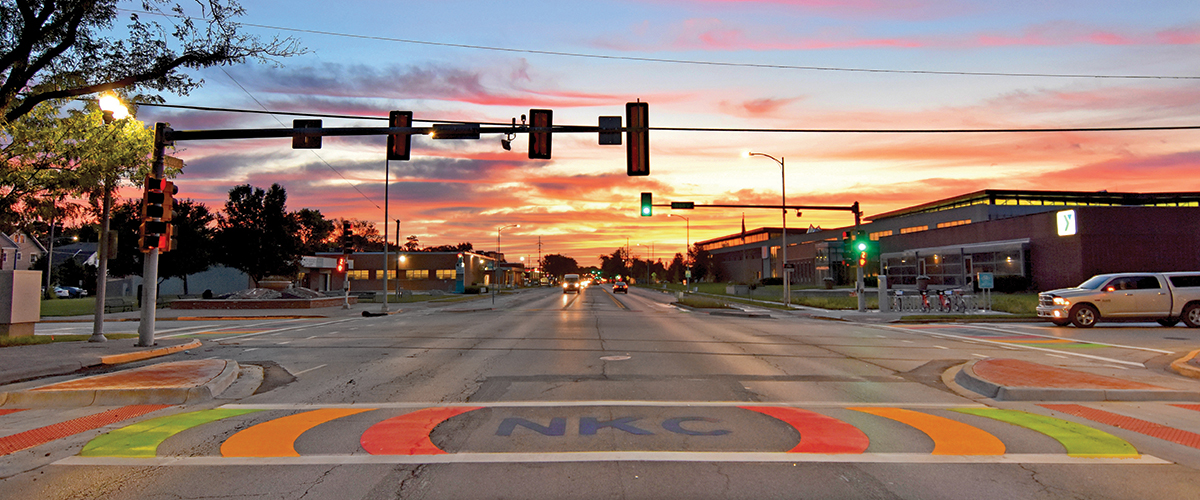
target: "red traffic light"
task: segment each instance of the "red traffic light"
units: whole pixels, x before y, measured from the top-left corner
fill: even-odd
[[[346,267],[346,261],[345,257],[340,257],[342,258],[338,258],[336,270],[340,273],[345,271]]]
[[[410,160],[411,148],[411,133],[406,133],[402,134],[389,134],[387,145],[387,160],[407,161]],[[413,115],[412,111],[391,111],[389,114],[389,127],[393,128],[408,127],[412,127]]]
[[[649,140],[648,117],[648,103],[636,102],[626,104],[626,112],[627,122],[626,126],[627,142],[627,176],[644,176],[649,175]]]
[[[552,127],[552,110],[540,109],[530,109],[530,118],[529,147],[528,158],[533,159],[551,159],[551,140],[552,138],[550,130]],[[532,129],[546,129],[536,131]]]

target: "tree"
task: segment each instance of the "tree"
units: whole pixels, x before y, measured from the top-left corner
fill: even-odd
[[[469,242],[465,242],[455,245],[449,245],[427,246],[420,251],[431,252],[469,252],[473,250],[473,245]]]
[[[411,235],[406,238],[406,243],[402,247],[403,250],[409,252],[414,252],[419,250],[420,246],[419,238],[415,235]]]
[[[143,6],[152,16],[168,10],[174,15],[164,17],[171,26],[164,26],[156,21],[143,21],[138,13],[131,14],[123,33],[114,25],[118,16],[118,0],[66,0],[54,1],[0,0],[0,76],[0,99],[4,121],[13,122],[47,100],[69,98],[118,89],[164,91],[185,95],[200,85],[183,71],[244,62],[249,59],[268,61],[305,52],[295,40],[274,38],[267,43],[244,33],[237,21],[246,11],[234,0],[198,0],[199,17],[186,17],[183,5],[166,0],[143,0]]]
[[[626,263],[628,260],[628,253],[626,247],[619,247],[610,255],[600,255],[601,265],[600,267],[606,277],[611,277],[620,276],[624,277],[629,275],[628,269]]]
[[[691,268],[693,280],[699,281],[703,279],[711,273],[713,277],[713,281],[720,281],[719,270],[711,254],[697,245],[693,245],[689,250],[689,255],[688,257],[692,264]]]
[[[682,254],[676,253],[665,273],[665,279],[666,279],[672,282],[681,282],[685,277],[686,268],[684,262]]]
[[[215,250],[213,240],[216,233],[215,223],[216,217],[205,204],[188,199],[175,201],[172,222],[175,227],[175,235],[178,245],[169,252],[161,254],[159,265],[159,281],[172,277],[182,278],[184,295],[189,293],[187,276],[207,270],[213,265]]]
[[[579,272],[579,267],[575,259],[558,254],[548,254],[543,257],[540,264],[544,274],[555,276],[562,276],[565,274],[574,274]]]
[[[286,190],[278,184],[274,184],[267,190],[246,185],[237,186],[230,190],[223,215],[219,219],[216,241],[219,252],[219,261],[230,267],[241,270],[250,276],[256,284],[263,278],[271,275],[294,276],[299,270],[301,242],[298,223],[286,210]]]
[[[60,220],[83,215],[88,208],[77,200],[87,195],[91,200],[92,209],[99,212],[97,201],[123,177],[128,177],[136,185],[140,185],[150,166],[153,133],[136,120],[128,119],[106,124],[101,112],[94,102],[88,102],[81,108],[62,101],[43,103],[21,119],[2,125],[4,146],[0,149],[0,231],[9,232],[26,226],[34,220]]]
[[[304,208],[292,214],[300,228],[301,255],[314,255],[319,252],[332,251],[333,236],[335,225],[333,221],[325,218],[319,210]]]

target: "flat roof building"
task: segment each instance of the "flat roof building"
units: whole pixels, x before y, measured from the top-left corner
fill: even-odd
[[[867,275],[889,275],[889,283],[900,287],[915,286],[917,276],[929,276],[932,287],[964,287],[979,272],[993,272],[1000,287],[1045,289],[1076,285],[1094,274],[1114,272],[1200,270],[1200,192],[1150,193],[984,190],[867,217],[860,229],[880,247],[867,266]],[[781,228],[761,228],[696,243],[715,257],[719,281],[751,282],[778,275]],[[846,284],[855,273],[842,262],[842,235],[854,227],[812,232],[788,229],[787,263],[795,269],[790,282],[801,285],[815,285],[827,278]]]

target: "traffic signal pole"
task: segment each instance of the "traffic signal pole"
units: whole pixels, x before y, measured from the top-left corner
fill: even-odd
[[[155,332],[158,272],[159,248],[155,247],[145,253],[143,272],[142,301],[142,306],[138,331],[139,335],[138,347],[149,347],[155,345]],[[156,123],[155,128],[153,159],[151,177],[157,179],[165,179],[165,169],[164,165],[165,149],[168,142],[167,133],[169,129],[165,123]],[[103,307],[103,303],[96,306]]]
[[[865,264],[857,266],[856,277],[857,310],[863,313],[866,309],[866,301],[864,293],[865,290],[864,279]],[[858,202],[855,202],[852,207],[855,218],[855,234],[858,235],[861,227],[861,213]],[[879,297],[881,305],[886,297]]]

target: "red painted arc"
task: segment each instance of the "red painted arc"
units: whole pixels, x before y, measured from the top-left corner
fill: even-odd
[[[419,410],[382,421],[367,429],[360,438],[360,444],[370,455],[437,455],[446,453],[431,442],[429,436],[435,427],[446,420],[458,415],[483,408],[484,407],[440,407]]]
[[[856,454],[864,453],[869,445],[869,438],[859,429],[840,420],[821,414],[796,408],[761,406],[741,406],[740,408],[764,414],[780,420],[794,427],[801,434],[800,442],[789,453]]]

